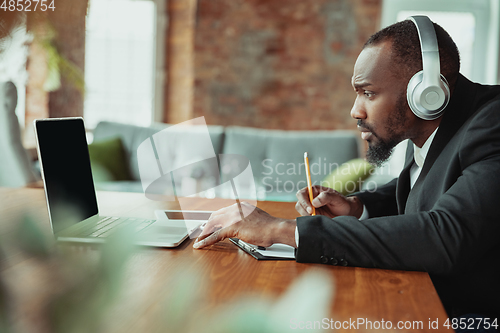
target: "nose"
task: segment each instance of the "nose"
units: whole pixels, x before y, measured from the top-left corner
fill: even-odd
[[[366,114],[365,110],[364,105],[360,100],[358,97],[357,97],[350,112],[351,117],[355,119],[366,119]]]

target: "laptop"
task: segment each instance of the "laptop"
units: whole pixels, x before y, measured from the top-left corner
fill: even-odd
[[[63,242],[96,243],[102,243],[113,233],[120,228],[126,227],[133,230],[137,233],[135,242],[139,245],[159,247],[176,247],[188,237],[188,232],[184,223],[177,221],[147,219],[128,217],[103,216],[99,214],[97,199],[92,174],[84,123],[81,117],[38,119],[34,121],[38,155],[40,163],[51,227],[56,239]]]

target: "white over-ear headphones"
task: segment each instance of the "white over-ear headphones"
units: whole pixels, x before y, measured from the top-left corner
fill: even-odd
[[[425,120],[431,120],[439,118],[448,104],[450,96],[450,92],[448,84],[444,76],[440,74],[440,64],[437,40],[434,27],[432,21],[426,16],[412,16],[408,18],[414,23],[417,29],[419,36],[422,54],[423,70],[418,72],[410,79],[407,89],[407,100],[410,107],[414,114],[418,117]]]

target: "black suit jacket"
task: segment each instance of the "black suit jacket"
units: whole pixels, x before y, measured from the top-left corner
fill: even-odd
[[[370,218],[363,221],[347,216],[340,216],[333,219],[321,216],[298,218],[299,246],[295,255],[298,262],[311,262],[391,269],[428,271],[449,315],[454,316],[469,312],[475,312],[497,316],[500,312],[500,101],[500,86],[485,86],[473,83],[461,75],[428,153],[419,178],[410,193],[409,171],[413,162],[413,149],[408,151],[405,167],[399,178],[372,192],[364,192],[356,194],[367,207]]]

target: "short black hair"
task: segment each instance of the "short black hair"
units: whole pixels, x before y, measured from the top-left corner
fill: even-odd
[[[381,43],[387,41],[392,41],[392,50],[396,64],[403,73],[403,75],[409,79],[416,73],[422,69],[422,58],[420,42],[417,29],[414,23],[409,20],[398,22],[383,29],[371,36],[365,44],[363,48]],[[451,91],[454,87],[460,70],[460,58],[458,49],[455,43],[450,36],[440,25],[433,23],[437,38],[440,60],[440,66],[441,74],[445,77],[449,84]]]

